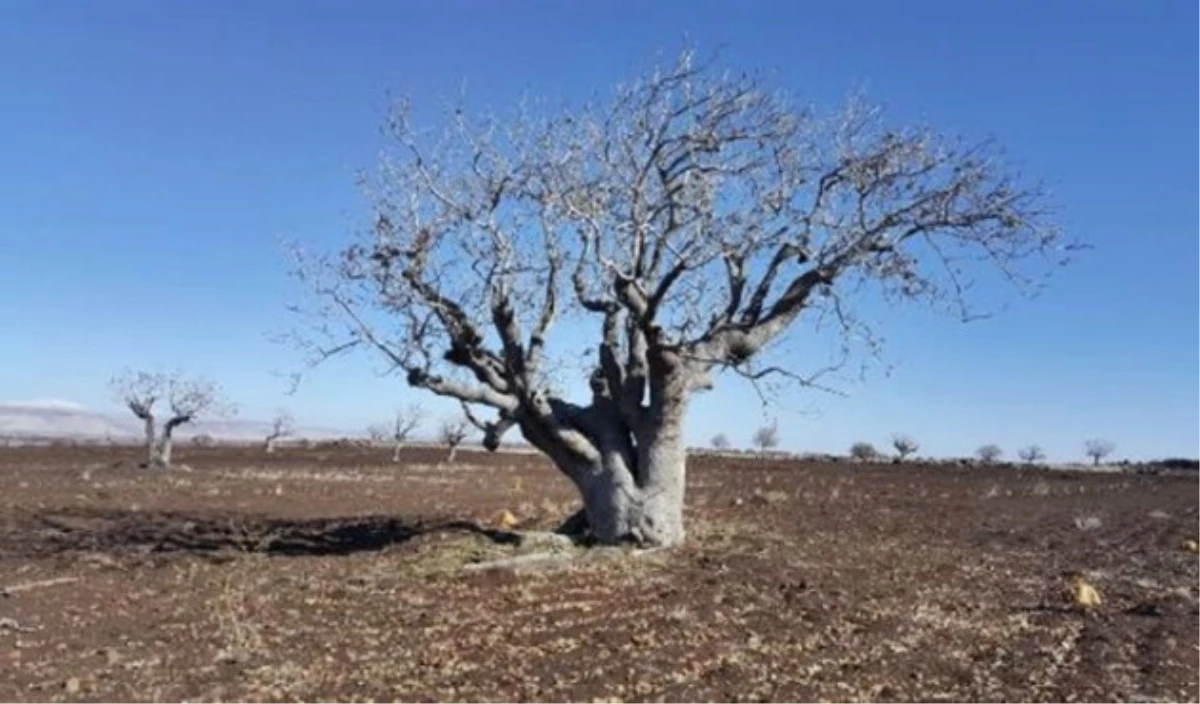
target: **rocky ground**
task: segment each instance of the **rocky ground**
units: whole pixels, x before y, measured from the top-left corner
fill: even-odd
[[[1196,701],[1199,695],[1197,582],[1198,477],[1072,473],[1009,468],[963,468],[697,457],[690,462],[689,543],[685,548],[640,554],[600,549],[507,569],[478,569],[479,564],[528,552],[499,527],[501,512],[510,511],[523,529],[548,529],[574,509],[571,488],[535,455],[462,453],[454,466],[439,466],[437,450],[413,450],[394,466],[386,449],[287,449],[270,457],[253,448],[180,448],[177,459],[191,470],[156,474],[139,469],[129,448],[0,448],[0,700],[655,700]],[[1077,574],[1096,587],[1103,601],[1095,610],[1078,610],[1069,595]]]

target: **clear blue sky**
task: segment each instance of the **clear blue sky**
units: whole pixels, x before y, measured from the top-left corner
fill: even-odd
[[[786,89],[830,107],[856,87],[888,105],[893,118],[925,120],[959,134],[997,137],[1027,172],[1049,181],[1069,232],[1095,245],[1034,301],[1008,295],[1009,308],[993,319],[964,325],[949,317],[907,309],[881,320],[890,375],[877,366],[848,398],[793,394],[776,411],[787,448],[839,452],[859,438],[885,445],[892,432],[908,432],[934,455],[965,454],[987,441],[1009,450],[1037,441],[1056,459],[1076,459],[1086,436],[1110,437],[1125,457],[1198,454],[1197,5],[1187,0],[938,2],[363,2],[237,1],[68,3],[54,0],[6,0],[0,4],[0,292],[0,401],[55,397],[109,409],[105,380],[121,366],[183,367],[223,381],[248,418],[288,404],[303,424],[359,429],[415,397],[399,379],[379,378],[373,360],[361,356],[323,369],[291,399],[275,372],[296,369],[297,355],[268,341],[267,333],[287,327],[284,305],[295,297],[278,241],[282,236],[334,248],[365,213],[354,172],[373,166],[387,91],[410,93],[419,104],[455,92],[465,79],[473,102],[504,107],[523,91],[567,98],[591,96],[646,65],[657,51],[672,53],[687,36],[703,50],[722,46],[726,64],[769,70]],[[689,437],[700,444],[720,429],[743,444],[765,415],[746,386],[727,381],[698,400],[689,419]]]

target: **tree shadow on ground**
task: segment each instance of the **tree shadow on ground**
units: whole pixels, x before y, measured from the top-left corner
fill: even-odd
[[[288,556],[345,555],[358,552],[379,551],[426,534],[456,532],[476,534],[499,544],[516,544],[521,540],[517,533],[484,527],[472,521],[457,519],[410,521],[389,515],[296,519],[229,513],[203,513],[80,509],[28,514],[17,528],[0,534],[0,556],[37,557],[77,551],[144,554],[151,553],[204,553],[236,552]]]

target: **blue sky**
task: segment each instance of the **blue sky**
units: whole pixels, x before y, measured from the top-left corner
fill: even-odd
[[[298,292],[287,276],[280,237],[335,248],[366,213],[354,174],[374,164],[387,92],[409,93],[419,105],[456,92],[465,79],[473,103],[504,108],[523,91],[572,100],[605,91],[688,38],[703,50],[721,47],[725,64],[769,71],[779,85],[809,101],[832,108],[856,87],[887,106],[893,120],[926,120],[955,134],[997,137],[1025,172],[1049,182],[1067,230],[1094,245],[1033,301],[1009,292],[1001,315],[972,324],[912,308],[881,316],[885,358],[847,398],[792,393],[766,413],[748,388],[729,379],[698,399],[689,419],[689,439],[700,444],[719,430],[743,444],[768,413],[778,417],[785,446],[795,450],[840,451],[862,438],[884,446],[895,431],[909,433],[933,455],[966,454],[987,441],[1008,449],[1039,442],[1056,459],[1075,459],[1085,437],[1110,437],[1123,457],[1196,456],[1198,419],[1197,200],[1197,7],[1183,1],[845,2],[242,2],[238,1],[69,3],[52,0],[7,0],[0,4],[0,212],[0,401],[56,397],[108,409],[107,378],[120,367],[181,367],[219,379],[251,419],[288,405],[303,424],[360,429],[419,396],[398,379],[376,376],[374,360],[360,355],[323,368],[290,398],[278,373],[298,368],[297,354],[270,342],[267,334],[290,324],[283,308]]]

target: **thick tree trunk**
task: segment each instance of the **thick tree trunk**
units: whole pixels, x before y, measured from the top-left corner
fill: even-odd
[[[682,543],[685,536],[683,521],[683,505],[686,464],[682,455],[675,462],[653,468],[660,477],[672,477],[673,486],[640,487],[621,481],[615,472],[602,471],[592,475],[580,489],[587,517],[588,532],[593,539],[602,544],[616,544],[629,542],[644,546],[670,546]]]
[[[455,462],[458,447],[456,445],[449,447],[447,456],[445,461],[447,464],[451,464]]]
[[[173,443],[173,431],[179,426],[189,421],[191,417],[183,416],[178,416],[171,419],[164,424],[157,447],[156,457],[151,464],[163,470],[170,469]]]
[[[393,463],[399,463],[400,461],[401,452],[404,446],[402,442],[397,442],[394,447],[392,458]]]
[[[278,440],[278,438],[272,437],[268,437],[265,442],[265,452],[268,454],[272,454],[275,452]]]
[[[644,444],[629,454],[614,451],[602,453],[602,460],[596,464],[577,464],[560,468],[573,480],[580,492],[586,516],[586,530],[591,539],[603,544],[633,543],[644,546],[671,546],[681,544],[685,537],[683,518],[686,478],[686,451],[680,431],[682,417],[680,413],[669,422],[653,428],[653,433],[643,437]],[[579,532],[581,520],[573,516],[559,529],[564,532]],[[632,459],[634,466],[630,466],[626,459]]]
[[[158,450],[157,446],[156,437],[155,421],[153,417],[148,415],[144,419],[144,426],[147,457],[147,467],[153,467],[157,466],[157,454]]]
[[[172,438],[169,429],[164,429],[163,434],[158,444],[156,456],[152,463],[154,467],[165,470],[170,469],[171,464],[172,444]]]

